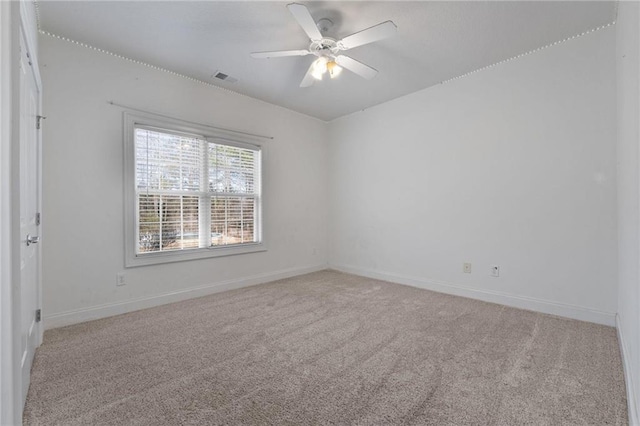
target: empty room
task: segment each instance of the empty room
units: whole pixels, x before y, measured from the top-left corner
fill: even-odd
[[[638,425],[640,403],[640,1],[0,1],[0,425]]]

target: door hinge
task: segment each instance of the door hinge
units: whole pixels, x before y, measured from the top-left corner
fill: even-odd
[[[41,213],[37,212],[35,218],[35,222],[36,226],[39,226],[41,223]]]
[[[46,116],[36,115],[36,129],[40,129],[41,127],[41,120],[47,118]]]
[[[36,322],[40,322],[41,320],[41,309],[37,309],[36,312],[35,316],[35,320]]]

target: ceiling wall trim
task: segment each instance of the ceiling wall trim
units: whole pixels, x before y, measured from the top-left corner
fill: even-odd
[[[35,13],[36,23],[38,31],[41,31],[40,13],[39,6],[39,2],[34,0],[33,2],[34,4]]]
[[[217,89],[230,94],[253,100],[297,114],[298,114],[311,119],[323,122],[328,122],[326,121],[282,106],[270,103],[260,99],[249,96],[239,92],[234,91],[224,87],[183,74],[174,71],[125,56],[103,49],[62,36],[39,29],[39,33],[43,35],[83,47],[104,54],[123,60],[147,67],[155,70],[163,72]]]
[[[517,55],[495,63],[482,67],[449,79],[441,81],[441,84],[451,82],[476,73],[496,66],[540,51],[566,42],[604,29],[615,25],[616,21],[615,20],[607,24],[583,32],[566,38],[534,49]]]
[[[35,11],[37,29],[40,34],[68,42],[121,59],[144,66],[195,82],[209,86],[225,92],[264,103],[288,111],[301,115],[308,118],[326,123],[327,121],[284,107],[267,102],[263,100],[252,97],[209,82],[198,79],[167,69],[121,55],[84,43],[51,33],[42,29],[41,25],[39,3],[37,0],[33,0]]]
[[[210,82],[205,81],[183,74],[161,67],[128,57],[103,49],[81,42],[43,30],[39,30],[40,34],[64,41],[105,54],[121,59],[140,65],[141,65],[176,76],[219,89],[223,91],[244,97],[254,99],[256,99],[248,96],[214,84]]]

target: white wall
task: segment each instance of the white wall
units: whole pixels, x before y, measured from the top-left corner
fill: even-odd
[[[618,322],[619,335],[624,356],[629,408],[631,424],[639,424],[638,411],[640,392],[640,303],[639,250],[640,246],[639,231],[640,214],[639,209],[640,198],[639,165],[640,121],[640,5],[636,2],[620,2],[616,27],[617,37],[617,92],[618,140],[617,147],[618,169],[618,247],[619,255]]]
[[[613,325],[616,311],[617,249],[616,227],[615,30],[607,28],[449,83],[433,87],[332,122],[330,130],[330,267],[390,280]],[[500,265],[500,278],[489,277],[490,264]],[[472,274],[462,273],[462,262],[472,262]]]
[[[44,293],[43,312],[46,327],[53,327],[209,292],[212,288],[181,294],[184,290],[223,284],[219,289],[250,283],[256,283],[326,267],[327,165],[326,124],[322,122],[269,104],[221,90],[43,35],[40,41],[40,58],[44,88],[44,178],[43,223],[47,238],[43,243]],[[275,137],[264,144],[267,151],[264,167],[265,230],[267,234],[268,252],[126,269],[126,286],[115,286],[116,273],[124,270],[123,201],[123,136],[122,109],[106,104],[110,100],[186,120]]]

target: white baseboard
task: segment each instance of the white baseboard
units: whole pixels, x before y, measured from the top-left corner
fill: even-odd
[[[616,315],[616,325],[623,366],[626,387],[629,422],[629,426],[640,426],[640,414],[638,411],[637,397],[635,391],[632,369],[631,368],[632,362],[620,324],[619,315]]]
[[[133,299],[53,314],[44,316],[43,321],[45,330],[108,317],[166,304],[226,291],[264,283],[326,269],[327,264],[322,264],[297,268],[293,268],[224,281],[220,282],[176,291],[153,296]]]
[[[466,297],[528,310],[611,326],[615,326],[616,314],[573,305],[566,304],[489,290],[472,288],[446,282],[422,278],[407,277],[391,273],[377,271],[346,265],[337,265],[329,264],[330,269],[353,274],[397,283],[448,294]]]

